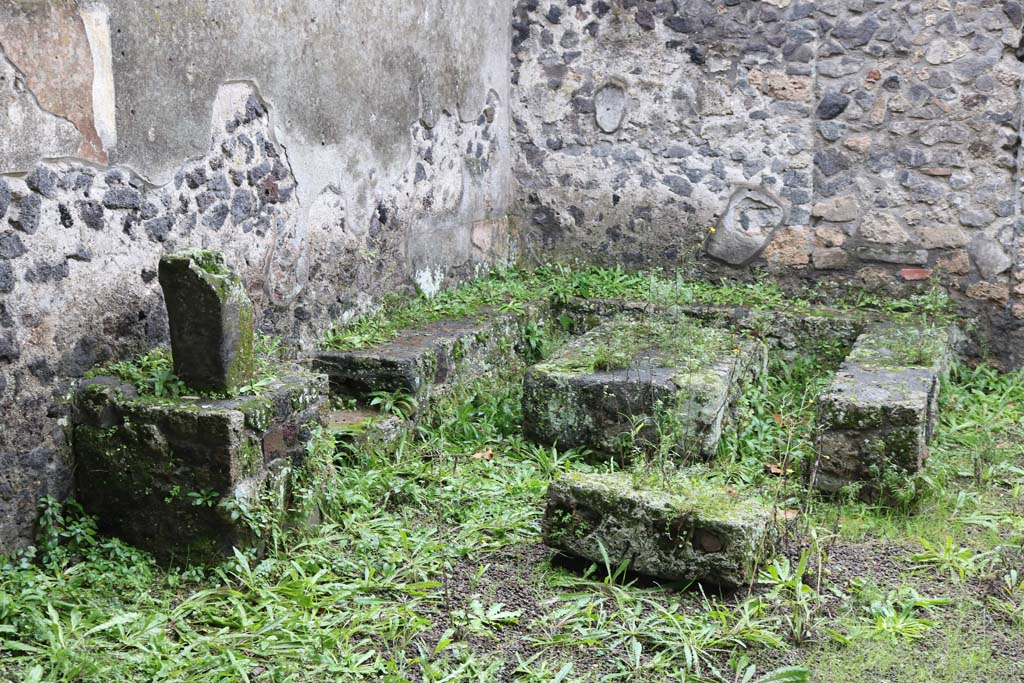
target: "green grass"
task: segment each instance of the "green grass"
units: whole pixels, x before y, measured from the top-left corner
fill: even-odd
[[[573,268],[565,266],[547,266],[531,270],[517,269],[499,270],[431,298],[420,296],[413,298],[390,295],[379,309],[336,324],[323,338],[325,348],[342,351],[371,347],[394,339],[400,330],[444,319],[477,316],[489,310],[518,313],[533,301],[565,302],[573,298],[598,299],[623,298],[661,306],[680,305],[709,305],[743,307],[755,309],[813,312],[827,304],[828,311],[879,311],[897,317],[949,318],[953,305],[940,287],[934,286],[920,294],[903,299],[888,299],[855,291],[839,297],[825,293],[808,292],[803,296],[790,296],[769,279],[719,283],[687,279],[680,275],[659,270],[651,272],[628,272],[620,268]]]
[[[187,395],[199,395],[211,398],[228,398],[224,395],[196,392],[186,385],[174,372],[173,358],[169,350],[157,348],[147,351],[125,360],[108,362],[94,368],[86,374],[87,378],[111,376],[135,387],[141,396],[162,399],[173,399]],[[233,397],[259,394],[269,385],[280,370],[281,342],[279,338],[257,333],[255,340],[256,379],[251,384],[240,388]]]
[[[98,534],[94,522],[71,506],[47,503],[37,545],[0,566],[0,681],[175,681],[216,682],[393,681],[712,681],[721,683],[799,680],[908,683],[963,680],[1004,681],[1024,678],[1024,580],[1020,548],[1024,533],[1024,373],[999,374],[987,368],[957,368],[944,390],[942,420],[914,501],[898,509],[806,495],[801,475],[813,455],[814,404],[841,356],[841,349],[823,347],[817,355],[776,356],[764,381],[747,392],[713,462],[680,469],[675,474],[713,481],[787,511],[781,555],[761,572],[762,584],[731,596],[638,583],[621,566],[562,566],[538,541],[546,485],[562,472],[606,471],[614,466],[587,465],[585,454],[537,446],[521,438],[520,367],[482,378],[433,407],[431,421],[391,449],[352,452],[320,433],[310,449],[334,461],[320,506],[325,522],[313,532],[274,529],[265,556],[241,552],[217,567],[160,568],[144,553]],[[643,287],[634,275],[611,272],[572,285],[631,297]],[[490,280],[491,302],[520,301]],[[640,475],[663,476],[665,463],[640,462]]]
[[[687,319],[668,316],[648,316],[641,320],[618,317],[591,331],[542,365],[547,371],[570,374],[620,370],[656,362],[658,366],[684,370],[703,370],[709,362],[720,360],[724,354],[733,353],[738,342],[737,337],[723,329],[700,326]]]

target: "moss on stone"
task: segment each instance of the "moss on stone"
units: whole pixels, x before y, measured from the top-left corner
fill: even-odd
[[[217,276],[229,276],[231,272],[226,263],[223,253],[216,251],[196,248],[180,250],[176,252],[170,257],[176,260],[191,261],[207,273]]]
[[[946,327],[926,325],[909,325],[891,324],[877,327],[860,339],[848,358],[849,362],[857,363],[867,367],[894,369],[917,367],[931,368],[941,364],[948,353],[949,333]]]
[[[243,441],[240,451],[240,462],[242,469],[243,476],[253,476],[262,468],[263,462],[263,456],[262,449],[258,440],[254,438],[248,438]]]
[[[660,578],[685,581],[700,580],[730,586],[742,585],[753,579],[757,564],[771,547],[773,534],[770,511],[756,501],[740,499],[730,492],[681,475],[659,476],[636,472],[590,474],[578,473],[563,474],[551,484],[542,527],[545,543],[596,562],[610,561],[613,567],[628,561],[632,570]]]
[[[572,472],[562,475],[568,485],[581,486],[602,491],[609,501],[642,497],[646,506],[664,511],[675,516],[709,516],[728,519],[739,522],[761,519],[765,513],[764,507],[751,499],[743,499],[721,488],[679,473],[669,474],[634,470],[599,474]]]
[[[683,372],[690,370],[702,370],[712,361],[736,347],[735,337],[726,330],[701,326],[687,319],[673,316],[655,316],[640,320],[619,316],[589,332],[548,361],[539,365],[538,370],[549,373],[577,375],[649,366],[675,368]]]

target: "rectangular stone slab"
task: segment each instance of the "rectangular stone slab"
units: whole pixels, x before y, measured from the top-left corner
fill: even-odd
[[[191,249],[164,256],[159,263],[159,280],[164,294],[176,374],[193,390],[211,393],[232,393],[252,382],[255,371],[254,346],[254,307],[239,276],[227,266],[224,256],[220,252]]]
[[[358,399],[364,406],[373,392],[401,392],[416,398],[422,408],[435,388],[456,383],[477,376],[490,367],[498,367],[507,363],[523,349],[525,325],[531,320],[542,320],[547,308],[538,304],[530,307],[526,314],[490,314],[453,320],[442,320],[401,331],[395,340],[371,348],[348,351],[319,351],[314,360],[314,369],[329,375],[332,395]]]
[[[923,469],[928,456],[928,443],[932,437],[938,417],[938,402],[941,379],[948,371],[958,333],[950,327],[888,323],[875,326],[860,337],[819,402],[817,420],[818,458],[811,472],[814,487],[833,494],[849,484],[862,483],[861,496],[866,499],[878,499],[886,476],[895,484]]]
[[[390,451],[405,437],[409,436],[415,427],[413,422],[394,415],[385,415],[376,410],[364,409],[330,411],[324,415],[324,426],[334,437],[336,442],[343,452],[364,454],[374,451]]]
[[[662,479],[657,476],[619,472],[608,474],[568,473],[557,478],[549,487],[542,529],[545,545],[603,565],[602,547],[614,569],[627,560],[631,571],[657,578],[672,581],[697,581],[729,587],[746,585],[754,579],[758,568],[771,551],[774,535],[772,513],[755,501],[742,499],[729,492],[703,483],[676,477]]]
[[[90,514],[97,515],[102,529],[148,551],[163,561],[218,561],[230,555],[232,547],[243,547],[256,542],[243,519],[232,519],[227,504],[250,505],[265,499],[271,490],[280,507],[272,513],[283,515],[288,504],[290,472],[305,462],[310,423],[317,420],[327,389],[326,377],[302,372],[275,380],[260,396],[220,400],[195,398],[165,399],[138,396],[135,388],[107,376],[85,381],[76,392],[73,412],[76,496]],[[197,506],[194,494],[202,494],[207,501]]]
[[[703,327],[684,318],[664,317],[642,320],[619,317],[596,327],[568,345],[548,361],[530,368],[525,376],[523,398],[524,430],[527,438],[546,445],[556,444],[562,448],[587,448],[599,454],[623,455],[623,440],[636,425],[640,427],[636,443],[646,451],[663,446],[679,457],[711,457],[717,448],[726,412],[735,402],[744,381],[758,372],[763,360],[763,346],[720,329]]]
[[[592,299],[572,298],[560,304],[557,312],[571,325],[573,333],[581,334],[611,319],[622,316],[638,319],[660,314],[671,314],[688,317],[708,326],[724,327],[763,341],[771,347],[783,350],[799,350],[812,349],[824,343],[838,343],[850,348],[865,329],[886,319],[884,315],[872,312],[830,309],[826,307],[809,307],[805,310],[771,310],[732,306],[692,304],[682,305],[654,305],[644,302],[621,299]]]

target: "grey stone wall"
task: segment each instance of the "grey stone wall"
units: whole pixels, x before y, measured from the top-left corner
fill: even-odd
[[[67,492],[71,470],[65,433],[70,382],[95,364],[167,342],[166,316],[155,272],[161,253],[189,246],[222,249],[241,274],[258,308],[262,330],[282,335],[295,348],[309,348],[332,321],[345,319],[391,290],[418,287],[430,291],[508,258],[508,212],[510,200],[509,73],[510,3],[505,0],[358,0],[353,2],[253,0],[85,3],[68,0],[0,0],[0,113],[0,194],[0,554],[29,541],[38,498]]]
[[[756,266],[803,285],[850,284],[896,293],[938,272],[967,314],[977,320],[997,355],[1013,365],[1024,365],[1024,301],[1020,160],[1022,4],[1011,0],[517,0],[513,25],[515,171],[519,184],[518,219],[524,247],[536,257],[584,258],[605,263],[682,266],[701,274],[738,275]]]

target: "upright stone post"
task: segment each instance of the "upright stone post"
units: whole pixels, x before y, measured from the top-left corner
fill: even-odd
[[[159,267],[159,280],[163,290],[168,314],[175,374],[191,388],[198,391],[229,394],[254,381],[254,306],[239,278],[226,264],[223,253],[192,248],[162,257]]]

